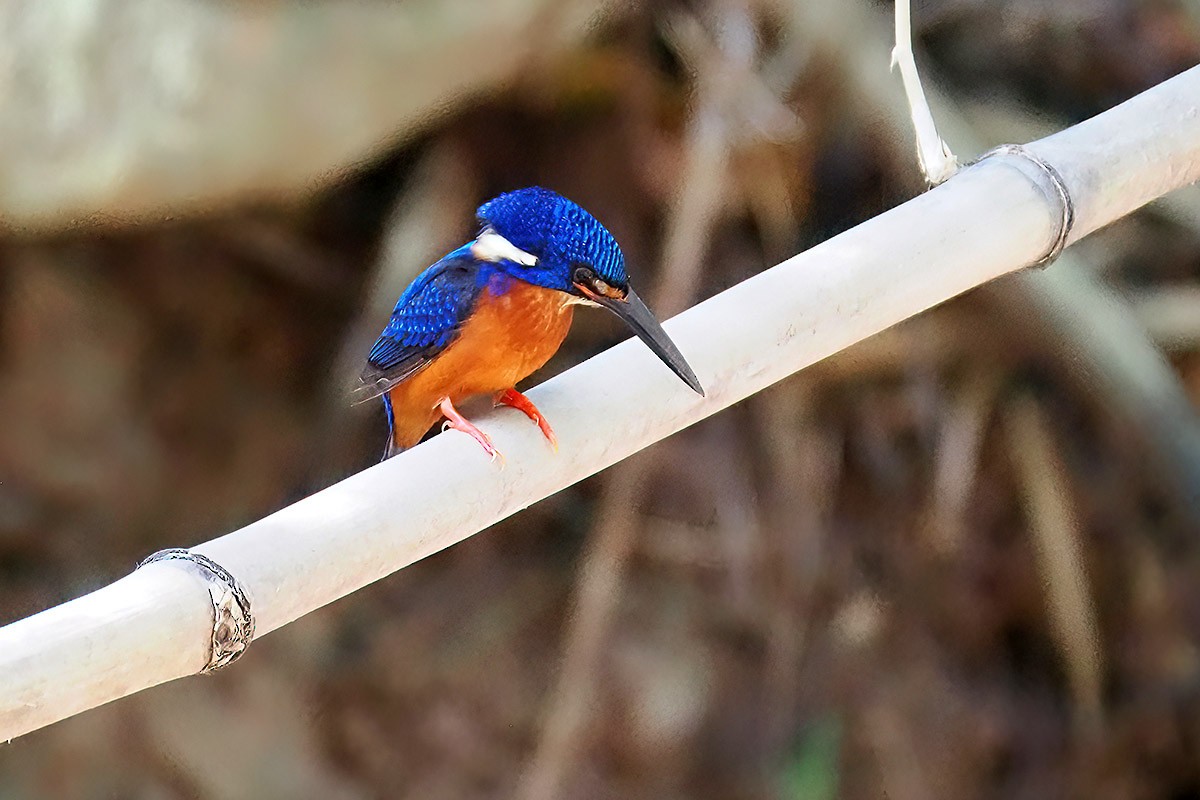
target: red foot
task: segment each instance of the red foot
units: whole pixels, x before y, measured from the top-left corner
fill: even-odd
[[[536,423],[557,453],[558,447],[557,438],[547,420],[530,400],[514,388],[510,388],[499,394],[496,399],[497,405],[505,405],[519,410]]]
[[[447,418],[442,429],[451,428],[466,433],[476,440],[490,457],[493,462],[498,458],[503,459],[502,454],[497,450],[488,436],[459,413],[448,396],[439,403],[439,410]]]

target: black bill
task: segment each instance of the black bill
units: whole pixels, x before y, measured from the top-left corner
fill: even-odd
[[[694,372],[648,308],[630,287],[623,298],[609,297],[588,292],[589,299],[609,309],[624,321],[651,350],[681,379],[701,397],[706,395]]]

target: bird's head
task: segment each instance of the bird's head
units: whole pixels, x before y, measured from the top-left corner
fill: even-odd
[[[529,258],[517,255],[515,275],[536,284],[587,297],[577,285],[588,287],[588,291],[605,296],[615,296],[626,291],[628,286],[623,253],[612,234],[591,214],[575,203],[549,190],[531,187],[502,194],[479,207],[477,215],[483,227],[482,239],[486,247],[488,233],[497,235]]]
[[[477,258],[496,262],[515,277],[548,288],[565,292],[585,301],[606,307],[619,317],[690,387],[703,396],[704,392],[694,373],[649,310],[629,285],[623,253],[612,234],[592,215],[574,202],[547,189],[531,187],[503,194],[483,204],[476,212],[483,229],[471,248]]]

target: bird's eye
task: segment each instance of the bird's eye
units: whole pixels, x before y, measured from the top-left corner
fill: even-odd
[[[619,287],[614,286],[603,278],[597,275],[591,267],[583,265],[576,265],[573,274],[573,281],[575,285],[594,295],[620,300],[625,298],[626,291]]]

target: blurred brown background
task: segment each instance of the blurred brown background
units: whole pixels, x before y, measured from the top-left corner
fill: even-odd
[[[989,286],[872,339],[486,532],[262,639],[229,671],[161,686],[0,746],[0,798],[36,798],[1178,798],[1200,796],[1200,193],[1170,197],[1080,244],[1049,269]],[[539,183],[576,199],[613,229],[650,304],[666,316],[921,191],[898,77],[887,72],[891,5],[860,0],[721,0],[611,4],[541,0],[238,4],[199,0],[17,0],[0,10],[0,623],[17,619],[111,582],[152,551],[216,537],[376,461],[383,443],[382,411],[345,408],[341,393],[407,280],[474,231],[473,207],[498,191]],[[1200,61],[1200,12],[1185,0],[922,0],[914,11],[922,64],[946,138],[964,159],[995,143],[1028,140],[1104,109]],[[625,337],[611,319],[582,313],[551,373]]]

